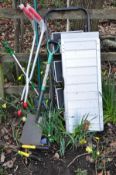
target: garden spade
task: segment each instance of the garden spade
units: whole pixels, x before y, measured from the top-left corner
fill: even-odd
[[[23,128],[22,135],[20,139],[20,141],[22,144],[33,145],[40,145],[42,134],[42,130],[40,124],[41,122],[42,124],[42,117],[40,117],[40,112],[42,101],[43,96],[46,86],[48,76],[50,68],[51,63],[53,59],[54,54],[57,52],[60,46],[58,42],[57,44],[55,41],[50,40],[47,42],[48,58],[48,59],[45,72],[43,80],[41,89],[39,98],[37,111],[36,115],[30,114],[27,116],[27,118],[26,122]],[[52,49],[54,44],[56,49],[53,51],[51,51],[51,47]]]

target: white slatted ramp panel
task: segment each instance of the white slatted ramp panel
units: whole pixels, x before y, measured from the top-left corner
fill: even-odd
[[[71,32],[64,32],[62,33],[61,34],[61,48],[62,60],[62,64],[64,83],[64,102],[65,112],[66,128],[68,132],[72,133],[77,125],[80,124],[81,120],[87,117],[88,118],[86,119],[90,121],[90,131],[102,131],[103,129],[103,115],[102,100],[101,77],[101,67],[100,50],[100,46],[99,33],[97,32],[85,32],[81,33]]]

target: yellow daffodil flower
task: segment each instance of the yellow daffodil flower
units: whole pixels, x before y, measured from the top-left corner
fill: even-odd
[[[6,104],[5,102],[2,106],[3,109],[6,109]]]
[[[87,154],[88,153],[92,153],[93,151],[92,146],[87,146],[86,149]]]
[[[41,71],[41,75],[43,75],[43,71]]]
[[[84,139],[81,139],[79,142],[81,145],[86,144],[88,142]]]

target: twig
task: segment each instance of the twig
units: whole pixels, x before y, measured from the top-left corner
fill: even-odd
[[[97,172],[97,161],[95,161],[95,175],[99,174]]]
[[[70,25],[69,19],[67,17],[67,23],[66,30],[69,31]],[[71,6],[70,5],[70,0],[67,0],[67,7]]]
[[[108,77],[110,77],[112,69],[110,62],[108,61],[109,68]]]
[[[20,147],[13,144],[9,144],[4,142],[5,141],[0,140],[0,147],[3,147],[5,149],[11,149],[16,150]]]
[[[15,151],[17,151],[19,147],[20,146],[10,145],[6,145],[5,144],[4,149],[11,149]]]
[[[82,153],[84,154],[77,155],[67,166],[68,169],[75,161],[77,159],[84,156],[89,155],[89,153]]]
[[[27,167],[22,158],[22,163],[29,173],[32,173],[31,169]]]
[[[105,35],[100,35],[100,39],[115,39],[116,37],[116,35],[111,35],[103,34]]]

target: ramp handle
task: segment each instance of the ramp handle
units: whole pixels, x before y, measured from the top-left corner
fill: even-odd
[[[80,7],[70,7],[66,8],[56,8],[48,10],[46,14],[44,16],[44,21],[46,22],[50,14],[56,12],[60,13],[63,12],[79,11],[82,11],[85,15],[85,27],[84,31],[89,32],[90,30],[90,19],[88,11],[84,8]]]

